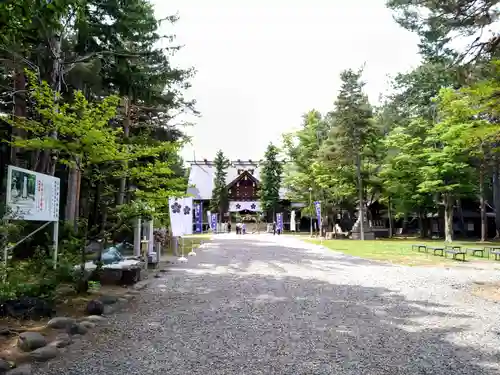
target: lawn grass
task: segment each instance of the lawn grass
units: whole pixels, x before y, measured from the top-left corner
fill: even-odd
[[[364,258],[400,264],[413,265],[420,265],[458,262],[451,259],[450,254],[448,259],[440,256],[435,256],[431,250],[427,253],[422,251],[412,250],[412,244],[422,244],[428,246],[444,246],[443,240],[423,240],[416,238],[410,239],[390,239],[368,240],[363,241],[346,239],[330,240],[323,240],[323,246],[346,254]],[[471,241],[454,241],[453,245],[463,246],[462,248],[480,248],[494,244],[489,242],[482,243]],[[487,257],[472,256],[469,252],[466,256],[466,262],[473,260],[476,261],[487,261]],[[319,239],[304,239],[304,241],[316,244],[322,243]],[[498,242],[493,245],[499,246]]]

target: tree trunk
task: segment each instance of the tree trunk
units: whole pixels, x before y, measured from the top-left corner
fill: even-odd
[[[444,194],[444,227],[445,241],[448,242],[452,242],[453,240],[453,198],[448,194]]]
[[[388,203],[388,210],[389,228],[389,238],[392,238],[393,236],[393,227],[392,208],[392,202],[390,197],[389,196]]]
[[[360,239],[364,241],[364,209],[363,188],[363,184],[361,172],[361,157],[358,152],[356,156],[356,171],[358,182],[358,186],[359,192],[358,190],[359,198],[359,205],[360,235]]]
[[[122,102],[124,109],[123,133],[124,140],[129,137],[130,127],[130,107],[128,98],[124,98]],[[120,205],[124,204],[126,191],[126,184],[127,178],[124,174],[120,180],[119,188],[116,205]],[[124,171],[126,171],[128,166],[127,161],[124,161]]]
[[[465,223],[462,207],[461,200],[459,199],[458,198],[456,202],[457,206],[457,209],[460,222],[460,230],[462,234],[462,235],[465,239],[467,237],[467,233]]]
[[[495,221],[496,233],[495,237],[496,239],[500,237],[500,187],[499,168],[497,160],[496,161],[496,157],[494,161],[492,181],[493,189],[493,203],[495,211]]]
[[[14,116],[17,118],[26,118],[26,96],[25,92],[26,88],[26,77],[22,68],[23,67],[16,68],[14,79],[14,93],[13,97],[14,105]],[[18,154],[21,150],[16,147],[11,147],[11,155],[10,157],[12,165],[19,166]],[[20,129],[13,126],[11,135],[13,139],[16,137],[25,138],[26,132]]]
[[[49,41],[50,49],[53,55],[53,60],[51,76],[51,86],[54,92],[54,102],[57,108],[58,98],[61,91],[62,83],[63,66],[62,62],[61,43],[61,35],[55,33]],[[47,173],[53,176],[55,173],[58,157],[57,153],[48,151],[46,156],[49,160],[46,160],[48,166],[46,174]],[[50,138],[57,139],[58,137],[57,131],[53,131]],[[76,186],[68,185],[68,189],[76,189]]]
[[[425,236],[425,232],[423,216],[421,212],[419,211],[418,215],[419,229],[419,236],[420,238],[424,238]]]
[[[74,224],[76,218],[76,214],[77,202],[79,199],[77,186],[78,184],[78,173],[76,168],[70,168],[68,175],[68,186],[66,198],[65,215],[65,219],[69,224]]]
[[[480,204],[480,208],[481,230],[481,242],[482,242],[486,241],[487,235],[487,226],[486,207],[485,200],[484,177],[484,169],[485,168],[481,167],[479,173],[479,186]]]

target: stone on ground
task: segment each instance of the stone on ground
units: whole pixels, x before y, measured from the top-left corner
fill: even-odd
[[[80,324],[81,325],[88,329],[91,329],[96,327],[96,324],[92,322],[87,321],[83,320],[85,321],[81,321]]]
[[[115,304],[117,301],[118,303],[118,297],[110,295],[101,295],[98,300],[104,304],[104,305],[108,305]]]
[[[31,352],[30,354],[30,358],[36,361],[40,362],[44,362],[54,358],[59,354],[59,349],[55,346],[50,345],[48,346],[42,347]]]
[[[80,323],[75,323],[68,327],[67,332],[70,335],[84,335],[88,332],[88,328],[86,327]]]
[[[0,359],[0,374],[4,374],[6,372],[11,369],[11,364],[3,359]]]
[[[104,304],[102,301],[96,300],[92,300],[88,302],[86,309],[87,314],[92,315],[102,315],[104,312]]]
[[[55,317],[48,322],[47,325],[49,328],[60,329],[66,329],[77,321],[73,318],[67,317]]]
[[[28,364],[24,364],[11,370],[6,373],[6,375],[31,375],[32,373],[32,369],[31,365]]]
[[[55,346],[57,348],[61,348],[69,346],[72,342],[71,336],[69,334],[65,333],[60,333],[55,339],[55,340],[48,344],[51,346]]]
[[[98,315],[90,315],[83,318],[82,317],[82,321],[92,322],[95,323],[99,323],[107,321],[105,320],[107,319],[102,316]]]
[[[43,347],[47,345],[47,341],[45,337],[41,334],[37,332],[24,332],[19,335],[18,342],[18,346],[22,351],[28,352]]]

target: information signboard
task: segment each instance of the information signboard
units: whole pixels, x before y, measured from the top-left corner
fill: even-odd
[[[8,166],[7,187],[7,205],[9,218],[16,220],[37,221],[45,221],[54,222],[59,220],[60,186],[60,179],[52,176],[35,172],[21,168],[12,166]]]

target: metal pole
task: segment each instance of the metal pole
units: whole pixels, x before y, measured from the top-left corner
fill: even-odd
[[[53,234],[53,255],[54,269],[58,268],[57,267],[58,257],[58,247],[59,227],[59,221],[55,221],[54,223]]]

